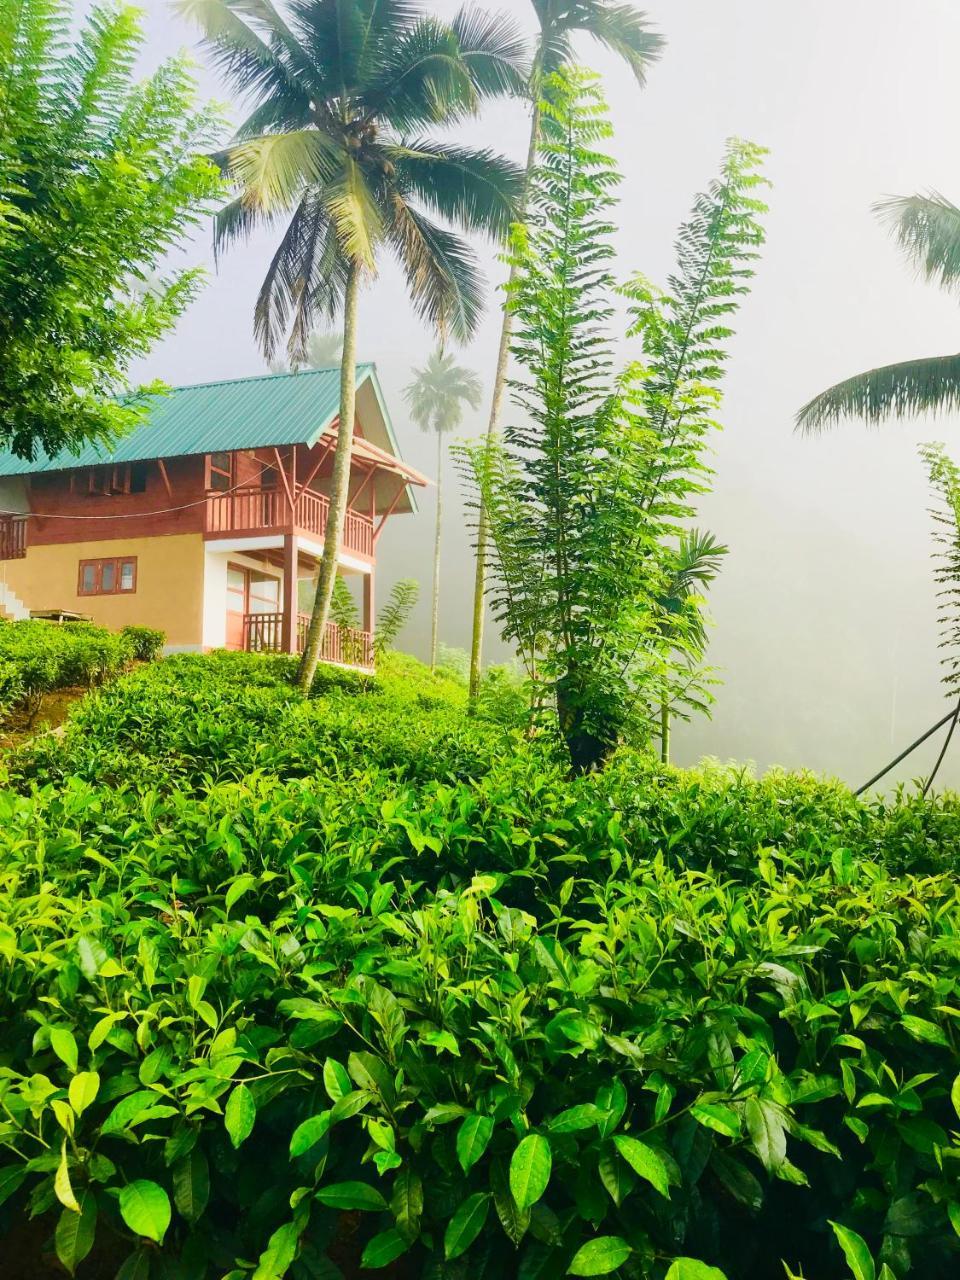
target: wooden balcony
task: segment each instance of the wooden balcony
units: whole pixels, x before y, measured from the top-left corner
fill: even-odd
[[[229,492],[207,494],[206,530],[207,536],[281,534],[295,532],[322,539],[325,535],[329,514],[329,500],[323,495],[307,489],[298,495],[292,508],[285,492],[278,489],[266,489],[259,487],[242,487]],[[374,553],[374,523],[371,517],[347,510],[342,543],[342,548],[372,560]]]
[[[18,515],[0,516],[0,561],[25,558],[27,549],[27,517]]]
[[[322,661],[353,667],[371,669],[374,665],[372,636],[368,632],[340,627],[334,623],[328,623],[320,657]],[[282,652],[283,615],[279,613],[254,613],[244,615],[244,649],[251,652]],[[303,652],[310,621],[309,614],[297,614],[297,653]]]

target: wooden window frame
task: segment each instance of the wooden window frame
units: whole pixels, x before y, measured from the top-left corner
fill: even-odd
[[[211,493],[221,493],[228,492],[234,488],[236,472],[236,453],[224,450],[206,455],[205,480],[205,489]],[[213,458],[226,453],[229,459],[229,470],[214,465]],[[227,482],[225,488],[215,488],[212,482],[214,474],[226,478]]]
[[[129,596],[136,594],[138,585],[138,556],[119,556],[80,560],[78,570],[77,596],[84,597],[116,595]],[[104,565],[111,564],[114,570],[114,588],[107,590],[103,589],[102,585]],[[122,581],[122,569],[125,564],[133,565],[133,586],[126,590],[120,585]],[[85,591],[83,587],[84,568],[94,566],[95,585],[93,590]]]
[[[131,464],[102,464],[88,469],[87,484],[87,491],[90,496],[99,497],[111,497],[127,495],[131,492]],[[103,483],[97,487],[102,477]]]

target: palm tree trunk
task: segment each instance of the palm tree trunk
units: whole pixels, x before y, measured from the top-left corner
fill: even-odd
[[[481,502],[478,525],[469,690],[470,706],[474,705],[479,692],[481,674],[489,535],[489,529],[485,508]],[[499,429],[505,395],[512,334],[512,315],[508,307],[504,305],[501,333],[487,436],[488,442],[492,441]],[[541,115],[539,99],[535,98],[532,114],[530,139],[521,214],[525,216],[530,184],[537,157],[540,135]],[[518,276],[515,265],[510,272],[509,283],[513,284]]]
[[[438,450],[435,542],[433,574],[432,621],[431,644],[431,672],[436,669],[438,649],[439,611],[442,517],[443,442],[443,434],[438,430],[437,434]]]
[[[333,593],[349,493],[356,404],[356,366],[360,265],[354,259],[350,266],[345,289],[344,334],[341,369],[339,422],[327,524],[314,604],[298,675],[298,686],[305,695],[310,690],[319,660]]]
[[[661,727],[660,731],[661,747],[661,762],[665,765],[670,764],[671,740],[671,714],[669,704],[665,702],[661,704],[660,715]]]

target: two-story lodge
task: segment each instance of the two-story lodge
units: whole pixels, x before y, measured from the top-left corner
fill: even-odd
[[[165,631],[168,652],[201,652],[219,648],[299,652],[309,618],[298,608],[299,584],[314,577],[322,553],[338,419],[339,369],[334,368],[181,387],[151,400],[148,418],[107,453],[88,445],[81,453],[26,461],[0,451],[0,612],[15,620],[46,612],[78,613],[112,629],[136,623]],[[346,637],[330,623],[322,652],[325,659],[371,665],[377,546],[390,516],[416,511],[414,488],[430,482],[402,462],[374,366],[359,365],[351,491],[339,563],[340,573],[361,578],[362,629]]]

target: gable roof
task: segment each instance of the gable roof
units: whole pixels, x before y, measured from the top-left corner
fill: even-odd
[[[179,387],[150,398],[147,418],[109,449],[89,443],[76,454],[65,451],[51,458],[42,453],[33,460],[20,459],[8,450],[0,450],[0,477],[21,476],[114,462],[124,463],[182,456],[303,444],[313,446],[338,418],[340,366],[311,371],[258,376]],[[399,449],[377,377],[375,364],[357,365],[357,390],[371,393],[383,419],[381,447],[399,459]]]

